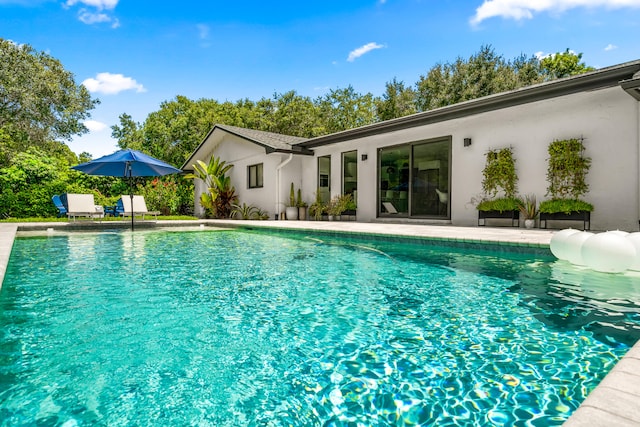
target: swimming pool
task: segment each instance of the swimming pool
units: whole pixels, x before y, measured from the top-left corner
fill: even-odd
[[[369,239],[246,231],[205,231],[199,232],[73,233],[61,236],[16,239],[0,296],[0,425],[244,425],[293,426],[335,425],[560,425],[640,336],[640,288],[636,277],[591,273],[555,261],[549,256],[462,249]]]

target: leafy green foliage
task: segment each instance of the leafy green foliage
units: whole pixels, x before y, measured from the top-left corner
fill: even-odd
[[[505,197],[501,198],[487,200],[482,200],[477,206],[478,211],[496,211],[501,212],[517,210],[519,209],[519,199],[511,197]]]
[[[268,215],[256,206],[250,205],[243,203],[242,205],[232,204],[231,218],[237,218],[245,220],[259,220],[268,219]]]
[[[163,177],[158,177],[148,181],[145,185],[140,185],[137,192],[144,196],[149,210],[154,211],[160,211],[163,216],[193,213],[187,208],[192,205],[193,191],[193,183],[177,175],[170,175]]]
[[[572,199],[578,199],[588,191],[588,185],[586,181],[586,176],[590,168],[591,159],[584,156],[584,150],[585,148],[581,139],[574,138],[565,140],[555,140],[548,147],[549,158],[548,160],[547,179],[548,183],[547,192],[553,199],[559,199],[563,198]]]
[[[327,215],[340,215],[347,210],[349,210],[353,205],[353,199],[351,194],[341,194],[333,197],[326,208]]]
[[[567,77],[595,70],[595,68],[588,66],[581,61],[582,57],[582,53],[577,54],[573,53],[567,48],[564,52],[550,55],[545,57],[540,60],[541,71],[547,80]]]
[[[416,105],[421,112],[513,89],[543,81],[543,77],[540,71],[538,61],[535,57],[529,58],[522,56],[511,62],[496,54],[491,46],[483,45],[479,52],[471,56],[466,60],[459,57],[452,63],[439,63],[429,70],[426,76],[421,76],[416,85]]]
[[[552,199],[550,200],[546,200],[540,203],[539,211],[542,213],[562,213],[569,214],[573,212],[586,211],[591,212],[594,208],[592,204],[578,199]]]
[[[324,127],[325,133],[332,133],[354,128],[377,122],[376,111],[373,95],[369,93],[363,95],[355,91],[350,84],[347,88],[332,90],[326,95],[319,100],[320,117]]]
[[[518,200],[518,208],[520,212],[523,216],[523,219],[536,219],[539,214],[536,197],[535,194],[525,195],[525,197]]]
[[[375,100],[377,111],[378,119],[383,121],[401,117],[416,113],[417,109],[415,101],[416,93],[411,87],[406,87],[402,81],[398,81],[395,77],[391,82],[386,83],[386,89],[381,98]]]
[[[514,198],[516,192],[518,179],[515,167],[515,160],[513,156],[513,149],[509,147],[496,150],[490,150],[485,154],[486,162],[483,171],[483,176],[482,187],[485,194],[490,198],[496,197],[501,190],[505,197],[510,199]]]
[[[315,194],[315,200],[309,207],[309,215],[316,220],[321,220],[322,216],[326,211],[326,207],[322,200],[321,195],[319,187]]]
[[[230,177],[225,174],[234,166],[218,159],[218,157],[212,156],[208,165],[200,161],[193,165],[194,173],[185,175],[185,179],[192,179],[197,178],[203,180],[208,190],[209,191],[201,194],[200,202],[207,212],[217,218],[226,218],[230,217],[232,206],[237,200],[235,189],[231,184]]]
[[[3,133],[0,138],[3,142],[0,152],[0,166],[6,166],[13,154],[21,151],[25,148],[35,146],[42,148],[56,138],[71,139],[73,135],[78,135],[88,131],[82,122],[89,117],[88,111],[94,108],[99,101],[91,99],[90,94],[84,86],[75,83],[73,74],[65,70],[58,60],[43,52],[38,52],[28,45],[19,45],[11,41],[0,38],[0,127]]]

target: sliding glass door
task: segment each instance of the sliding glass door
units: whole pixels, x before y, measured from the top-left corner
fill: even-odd
[[[450,218],[449,187],[450,172],[449,167],[451,142],[449,138],[428,141],[424,141],[398,146],[379,149],[378,157],[379,161],[378,187],[379,191],[379,216],[397,216],[431,218]]]
[[[410,146],[405,145],[388,148],[383,148],[379,150],[379,192],[381,213],[385,213],[404,216],[408,215],[409,201],[408,202],[409,190],[409,176]]]

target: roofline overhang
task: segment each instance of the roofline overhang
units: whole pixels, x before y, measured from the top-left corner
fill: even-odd
[[[510,107],[585,91],[601,89],[620,85],[634,97],[640,96],[640,83],[638,79],[627,80],[640,70],[640,60],[629,62],[583,74],[543,83],[455,104],[428,111],[323,136],[314,138],[295,145],[307,148],[311,148],[408,128],[426,125]],[[635,82],[627,84],[633,91],[627,90],[624,85],[624,81]]]
[[[198,146],[184,163],[181,168],[184,171],[193,171],[191,164],[194,158],[200,149],[213,133],[217,129],[245,140],[251,142],[264,148],[267,155],[275,152],[280,153],[306,155],[313,155],[313,151],[298,144],[292,145],[291,150],[277,149],[269,146],[259,141],[232,131],[216,124],[212,128],[203,139]]]
[[[638,72],[630,79],[621,81],[620,86],[631,96],[640,102],[640,72]]]
[[[277,153],[291,154],[313,156],[314,154],[313,150],[303,147],[297,146],[293,146],[291,150],[277,149],[270,147],[265,146],[266,154]]]

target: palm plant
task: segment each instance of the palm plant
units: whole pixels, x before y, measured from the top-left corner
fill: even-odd
[[[536,196],[532,194],[528,195],[524,195],[526,196],[522,199],[518,199],[518,207],[525,220],[528,219],[536,219],[539,213],[536,200]]]
[[[261,215],[260,209],[255,206],[244,203],[242,205],[236,204],[232,204],[231,217],[240,217],[240,219],[246,220],[255,219],[259,219]]]
[[[230,177],[225,174],[234,166],[227,163],[212,155],[209,164],[199,160],[193,166],[194,172],[185,176],[190,179],[197,178],[202,180],[205,184],[208,191],[201,194],[200,201],[201,205],[215,217],[220,218],[228,218],[232,210],[232,204],[237,201],[237,196],[235,193],[235,189],[231,184]]]

